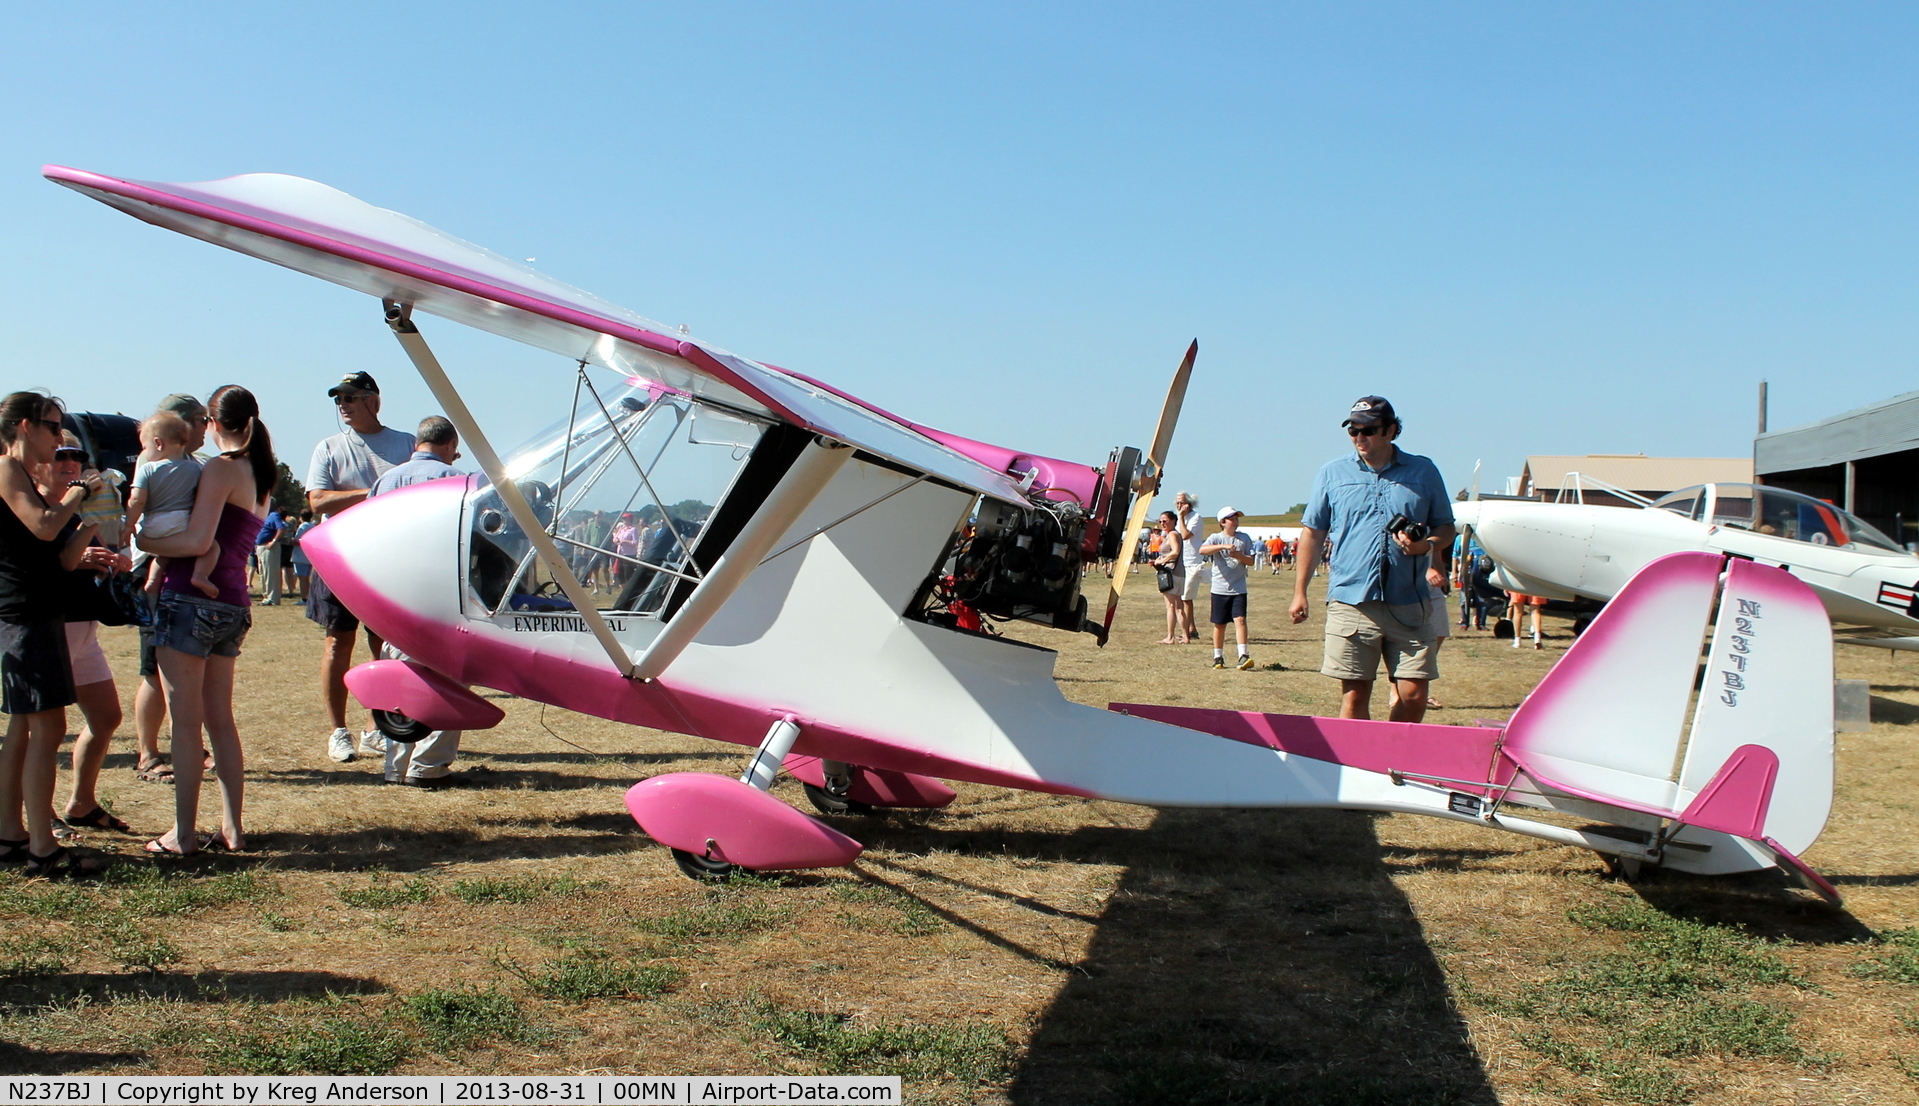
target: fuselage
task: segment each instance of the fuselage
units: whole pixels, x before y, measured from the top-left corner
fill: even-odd
[[[1722,553],[1784,568],[1814,588],[1836,627],[1863,627],[1906,635],[1919,634],[1919,557],[1894,549],[1888,539],[1853,528],[1865,526],[1833,506],[1792,493],[1748,485],[1711,485],[1681,492],[1671,505],[1638,508],[1496,500],[1456,505],[1456,514],[1501,569],[1501,581],[1518,591],[1555,598],[1610,599],[1640,569],[1658,557],[1683,550]],[[1752,504],[1774,504],[1767,513]]]

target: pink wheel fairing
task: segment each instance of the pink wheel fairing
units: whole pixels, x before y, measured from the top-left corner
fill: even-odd
[[[770,795],[734,778],[702,773],[672,773],[643,780],[625,793],[626,807],[647,834],[668,847],[738,865],[751,870],[781,870],[842,866],[857,858],[864,849],[860,843],[803,814]]]

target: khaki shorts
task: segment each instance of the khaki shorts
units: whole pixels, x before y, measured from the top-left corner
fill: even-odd
[[[1444,634],[1444,621],[1448,616],[1443,600],[1431,600],[1421,625],[1407,626],[1400,619],[1412,620],[1419,616],[1419,608],[1402,605],[1392,609],[1381,600],[1355,605],[1329,600],[1322,673],[1341,680],[1375,681],[1383,658],[1393,679],[1435,680],[1440,676],[1436,656]]]
[[[1185,577],[1178,597],[1184,601],[1195,602],[1203,595],[1210,594],[1211,566],[1205,563],[1195,566],[1186,566]]]

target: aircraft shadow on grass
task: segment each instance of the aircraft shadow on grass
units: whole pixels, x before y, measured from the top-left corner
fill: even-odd
[[[0,1010],[27,1011],[84,998],[95,1003],[156,999],[172,1001],[243,1001],[272,1002],[337,994],[378,994],[387,988],[375,979],[324,971],[302,970],[270,971],[214,971],[203,972],[101,973],[79,972],[13,979],[0,988]]]
[[[13,1075],[48,1076],[75,1073],[96,1073],[105,1068],[142,1062],[147,1058],[140,1053],[124,1052],[118,1053],[39,1049],[0,1040],[0,1074]]]
[[[1165,810],[1148,829],[1109,838],[1111,860],[1128,865],[1098,924],[1088,951],[1045,1014],[1015,1074],[1009,1098],[1022,1106],[1093,1102],[1270,1101],[1304,1105],[1361,1101],[1491,1103],[1498,1101],[1409,904],[1392,881],[1369,815],[1253,811],[1214,812]],[[1228,857],[1217,850],[1222,831],[1246,844]]]

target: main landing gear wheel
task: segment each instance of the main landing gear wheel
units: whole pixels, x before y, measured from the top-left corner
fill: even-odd
[[[716,860],[684,850],[675,848],[670,850],[676,865],[683,874],[697,881],[711,883],[725,883],[738,870],[736,865],[729,862]]]
[[[803,789],[808,799],[814,807],[822,813],[832,815],[850,814],[859,815],[869,815],[874,813],[875,808],[868,804],[845,797],[836,797],[828,791],[812,784],[802,782]]]
[[[427,737],[432,731],[428,726],[397,711],[375,710],[371,712],[377,729],[385,736],[391,740],[406,744],[415,743]]]

